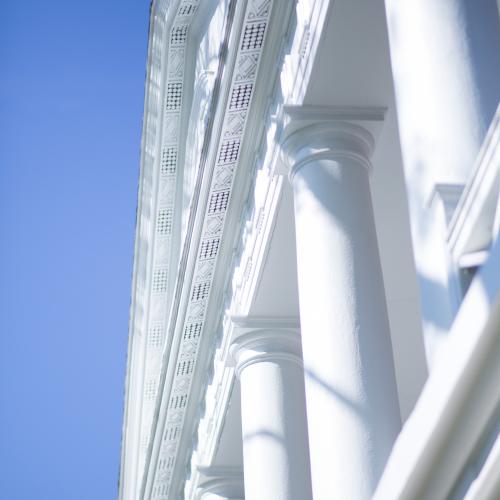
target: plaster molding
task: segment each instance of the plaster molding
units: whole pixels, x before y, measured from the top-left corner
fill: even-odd
[[[156,429],[147,476],[144,483],[144,498],[168,498],[176,494],[183,474],[184,454],[189,448],[191,426],[197,424],[198,398],[203,394],[202,387],[206,381],[197,372],[205,370],[207,355],[211,350],[213,340],[209,334],[211,325],[215,324],[217,308],[211,295],[212,289],[220,290],[228,268],[216,272],[218,259],[228,259],[227,236],[223,241],[222,234],[233,233],[240,221],[235,218],[237,210],[228,213],[228,207],[234,190],[244,191],[249,186],[250,170],[235,183],[235,172],[241,159],[247,154],[251,159],[256,151],[243,140],[246,134],[255,137],[262,125],[259,119],[249,120],[249,115],[260,115],[267,100],[265,92],[269,92],[267,85],[255,86],[255,80],[258,72],[260,55],[267,36],[269,17],[288,10],[291,5],[279,4],[276,13],[271,14],[271,0],[250,0],[243,11],[243,4],[237,4],[244,16],[239,29],[238,41],[229,45],[237,48],[226,64],[225,73],[230,78],[228,86],[222,86],[218,107],[218,115],[206,137],[209,150],[205,155],[206,166],[200,169],[196,199],[193,206],[179,272],[182,279],[177,284],[170,327],[173,340],[164,362],[159,390],[163,397],[158,400],[154,425]],[[243,125],[234,129],[233,117],[237,114],[244,117]],[[245,61],[255,56],[256,67],[250,71]],[[271,43],[266,57],[274,57],[275,45]],[[251,111],[254,99],[260,102],[259,111]],[[275,35],[281,36],[281,23],[275,23]]]
[[[132,288],[132,298],[130,310],[128,362],[127,370],[121,469],[119,491],[119,498],[136,498],[137,481],[141,474],[149,436],[161,348],[164,338],[164,318],[161,305],[166,295],[156,288],[165,276],[167,263],[170,259],[171,239],[171,229],[173,225],[173,196],[176,181],[175,177],[162,179],[159,148],[165,138],[164,129],[164,97],[168,83],[166,77],[171,59],[165,56],[170,47],[169,40],[177,15],[186,20],[195,12],[191,6],[187,12],[183,7],[189,2],[177,0],[171,2],[160,0],[152,4],[150,22],[150,33],[148,47],[148,61],[144,110],[144,124],[141,142],[141,160]],[[162,228],[161,235],[156,234],[161,219]],[[188,5],[196,4],[195,0]],[[183,73],[178,78],[183,79]]]

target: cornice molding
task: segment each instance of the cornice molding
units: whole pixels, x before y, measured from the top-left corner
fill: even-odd
[[[217,268],[219,260],[232,258],[227,237],[228,223],[233,234],[238,222],[236,214],[241,210],[232,210],[228,216],[228,207],[234,190],[243,191],[251,178],[249,170],[234,184],[235,172],[243,157],[254,159],[255,145],[252,130],[258,121],[248,126],[249,115],[260,115],[268,90],[264,84],[255,85],[262,48],[268,35],[267,29],[273,3],[269,0],[249,0],[245,7],[243,23],[238,20],[238,40],[229,46],[237,48],[225,65],[225,75],[230,78],[230,85],[222,84],[218,105],[218,114],[207,134],[209,146],[204,156],[205,165],[200,171],[183,254],[181,258],[177,284],[169,329],[173,339],[170,349],[165,354],[159,391],[162,396],[158,403],[154,422],[155,434],[144,490],[144,498],[169,498],[178,494],[178,488],[183,477],[184,455],[190,448],[192,423],[197,422],[198,404],[202,383],[207,380],[198,373],[205,370],[207,354],[212,351],[213,337],[208,324],[214,325],[216,307],[208,305],[218,300],[227,272],[227,267]],[[246,133],[252,135],[252,145],[245,140]],[[279,11],[289,10],[290,5],[281,5]],[[259,102],[257,111],[253,109],[255,99]],[[213,298],[212,289],[218,290]]]
[[[157,224],[158,170],[158,145],[162,132],[163,112],[164,75],[166,70],[165,53],[168,47],[167,38],[171,26],[168,11],[177,11],[180,0],[171,2],[160,0],[153,3],[151,7],[143,128],[141,143],[141,160],[133,273],[129,328],[129,340],[126,383],[125,391],[126,395],[124,415],[121,468],[119,486],[119,499],[136,499],[137,488],[136,483],[141,472],[143,451],[147,443],[148,426],[143,423],[145,413],[148,413],[149,395],[154,389],[153,385],[147,389],[148,396],[143,404],[144,397],[146,372],[151,369],[146,359],[146,352],[149,340],[148,326],[150,317],[152,276],[151,265],[155,244],[154,231]],[[155,328],[155,337],[161,340]]]

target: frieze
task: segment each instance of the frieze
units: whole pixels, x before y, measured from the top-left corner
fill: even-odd
[[[249,0],[239,44],[232,84],[220,141],[203,224],[202,235],[198,248],[193,281],[189,295],[189,300],[183,329],[184,333],[179,350],[172,383],[172,387],[176,388],[176,401],[187,401],[190,382],[194,369],[199,344],[198,339],[202,332],[217,259],[220,247],[220,240],[229,203],[235,172],[238,164],[247,116],[253,93],[259,58],[266,32],[268,18],[272,4],[271,0]],[[157,463],[166,464],[160,476],[158,469],[155,473],[152,488],[152,499],[168,498],[171,476],[165,475],[168,471],[172,472],[175,466],[175,459],[171,463],[163,461],[166,455],[176,456],[181,432],[176,432],[174,438],[168,439],[168,447],[161,446]],[[174,435],[174,430],[182,427],[186,405],[179,408],[168,407],[162,441]],[[186,42],[188,28],[183,25],[173,26],[170,38],[171,46],[176,48]],[[173,142],[178,141],[178,120],[171,119],[169,112],[166,130]],[[167,111],[174,111],[180,98],[177,94],[177,87],[171,86]],[[190,337],[189,332],[194,330],[192,325],[196,325],[197,334],[195,338]]]

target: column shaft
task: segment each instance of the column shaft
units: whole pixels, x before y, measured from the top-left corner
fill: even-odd
[[[300,139],[307,146],[294,152],[295,164],[291,174],[294,193],[300,310],[313,491],[314,500],[346,499],[353,500],[371,498],[400,427],[400,420],[389,328],[368,177],[368,164],[362,143],[358,149],[356,136],[346,135],[339,142],[336,131],[330,138],[313,128]]]
[[[385,0],[391,59],[397,107],[400,140],[406,178],[414,253],[420,285],[424,335],[428,361],[431,366],[453,322],[456,307],[450,289],[449,262],[447,257],[445,221],[440,219],[429,207],[429,201],[437,184],[465,185],[472,171],[486,130],[495,112],[500,96],[500,35],[497,6],[493,0],[475,2],[468,0],[406,0]]]
[[[246,345],[240,344],[237,356],[241,386],[242,424],[244,464],[245,500],[311,500],[311,489],[303,372],[300,360],[300,341],[297,334],[288,331],[288,335],[294,337],[298,352],[292,354],[287,350],[282,350],[283,344],[277,348],[276,343],[271,346],[267,340],[259,345],[248,343],[249,337],[245,339]],[[259,332],[259,336],[265,339],[266,335]]]

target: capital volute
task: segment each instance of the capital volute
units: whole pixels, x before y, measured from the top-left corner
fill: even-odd
[[[327,158],[342,161],[348,159],[360,164],[370,171],[371,167],[370,158],[373,152],[375,144],[374,136],[378,131],[383,122],[385,109],[379,108],[338,108],[310,106],[285,106],[283,112],[283,125],[280,142],[281,154],[281,171],[288,174],[291,180],[296,172],[304,165],[314,161]]]
[[[296,363],[302,366],[302,355],[300,334],[298,330],[292,329],[267,329],[263,328],[236,334],[229,350],[231,358],[236,368],[236,373],[238,377],[245,368],[255,363],[267,361],[287,361]]]

